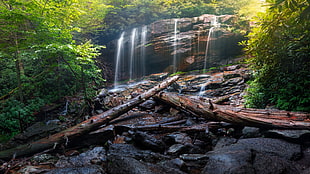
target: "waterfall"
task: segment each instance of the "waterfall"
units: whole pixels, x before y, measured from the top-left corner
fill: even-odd
[[[206,48],[205,53],[205,57],[203,71],[204,73],[206,71],[207,65],[208,49],[209,51],[210,45],[211,37],[213,33],[215,27],[211,27],[208,34]]]
[[[133,74],[135,71],[136,66],[135,61],[136,63],[135,56],[136,40],[137,27],[136,29],[135,27],[132,31],[131,37],[131,41],[130,56],[130,65],[129,70],[130,80],[132,80],[133,76]]]
[[[207,41],[205,53],[205,57],[203,71],[204,73],[207,67],[208,49],[209,50],[211,46],[211,39],[214,29],[220,27],[220,23],[217,22],[217,16],[213,16],[215,17],[211,20],[211,24],[209,25],[213,26],[209,29],[208,38],[207,36]]]
[[[176,61],[177,57],[177,27],[178,19],[175,19],[174,26],[174,48],[173,63],[173,73],[175,73],[177,69],[177,59]]]
[[[215,16],[211,22],[211,26],[213,26],[209,29],[208,38],[207,36],[207,41],[205,53],[205,58],[204,63],[203,72],[204,74],[207,68],[207,63],[208,53],[210,52],[208,52],[211,46],[211,41],[213,33],[215,28],[220,27],[220,23],[217,22],[217,17]],[[199,96],[202,96],[204,93],[205,89],[205,85],[202,85],[199,92]]]
[[[121,53],[123,46],[124,35],[125,33],[123,32],[118,40],[117,47],[116,62],[115,72],[114,83],[114,88],[117,88],[118,82],[118,78],[120,74],[120,66],[122,54]]]
[[[147,30],[147,26],[143,26],[142,28],[141,35],[141,51],[140,49],[141,53],[140,52],[141,56],[142,70],[142,76],[144,76],[146,74],[145,69],[145,48],[146,42]]]

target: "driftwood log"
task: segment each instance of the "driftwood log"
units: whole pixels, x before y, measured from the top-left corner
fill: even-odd
[[[144,93],[143,93],[136,97],[130,100],[124,104],[117,106],[101,114],[93,116],[91,118],[84,121],[74,126],[60,132],[31,143],[24,145],[18,146],[18,147],[6,150],[0,152],[0,159],[8,159],[20,156],[25,156],[29,155],[46,150],[47,149],[52,149],[61,144],[68,144],[68,142],[76,138],[98,129],[101,126],[108,123],[112,120],[127,112],[139,104],[140,104],[157,93],[166,88],[171,84],[177,80],[180,76],[175,76],[168,79],[156,86]]]
[[[189,96],[166,92],[162,92],[156,95],[156,97],[161,100],[178,108],[182,109],[195,115],[201,117],[211,120],[230,122],[231,123],[241,125],[258,127],[288,129],[306,129],[310,130],[310,114],[306,113],[294,112],[277,110],[265,109],[259,109],[239,108],[226,105],[219,105],[211,103],[211,101],[207,102],[202,101],[198,99]]]

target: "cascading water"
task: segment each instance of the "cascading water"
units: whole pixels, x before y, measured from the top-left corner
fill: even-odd
[[[177,69],[177,43],[178,45],[177,41],[178,43],[177,38],[177,31],[178,19],[175,19],[174,26],[174,50],[173,54],[174,52],[173,59],[173,73],[175,73]]]
[[[122,50],[124,43],[123,44],[124,40],[124,35],[125,33],[123,32],[118,40],[117,47],[116,62],[115,72],[114,83],[114,87],[116,90],[118,83],[118,78],[120,74],[120,66],[122,54]]]
[[[130,80],[132,80],[134,71],[135,69],[135,55],[136,41],[137,39],[136,38],[137,28],[134,28],[132,31],[131,37],[131,41],[130,56],[130,65],[129,70]]]
[[[211,46],[212,34],[213,36],[214,30],[215,28],[220,27],[220,23],[217,22],[217,17],[215,16],[211,22],[211,26],[213,26],[209,29],[208,38],[207,36],[207,41],[205,53],[205,58],[204,62],[203,73],[205,73],[207,68],[207,61],[209,50]],[[205,85],[202,85],[201,87],[198,95],[201,96],[204,94],[205,89]]]
[[[220,23],[217,22],[217,16],[213,16],[215,17],[211,20],[211,26],[213,26],[209,29],[208,38],[207,36],[207,41],[205,53],[205,57],[203,71],[204,73],[207,67],[207,64],[208,52],[211,46],[211,43],[212,35],[214,31],[214,29],[220,27]]]
[[[146,43],[147,31],[147,26],[143,26],[142,28],[141,35],[141,49],[140,47],[141,54],[140,52],[141,56],[142,70],[142,76],[144,76],[146,74],[145,69],[145,47]]]
[[[204,62],[203,73],[206,71],[207,65],[208,50],[209,50],[211,43],[210,44],[211,38],[211,37],[213,33],[215,27],[211,27],[208,34],[206,47],[205,54],[205,58]]]

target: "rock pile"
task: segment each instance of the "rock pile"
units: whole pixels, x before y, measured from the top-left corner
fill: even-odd
[[[156,99],[152,98],[118,118],[110,122],[107,126],[73,142],[74,146],[57,149],[52,152],[38,154],[26,160],[21,160],[18,165],[11,169],[10,172],[23,173],[41,173],[58,174],[62,173],[85,174],[180,174],[186,173],[195,174],[245,174],[249,173],[264,174],[268,173],[277,174],[310,173],[310,130],[269,130],[261,128],[248,127],[222,122],[211,122],[203,118],[194,116],[190,113],[170,106]],[[167,90],[182,94],[191,95],[206,101],[211,100],[218,103],[242,107],[245,83],[248,79],[248,69],[242,65],[232,65],[234,66],[223,67],[208,73],[200,75],[193,72],[186,74]],[[150,75],[145,81],[125,86],[114,91],[102,90],[96,100],[95,112],[99,113],[121,103],[122,103],[153,86],[169,74]],[[2,163],[2,168],[8,168],[11,162]]]

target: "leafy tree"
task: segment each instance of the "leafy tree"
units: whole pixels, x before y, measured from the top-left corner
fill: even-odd
[[[94,45],[87,41],[87,33],[102,26],[100,20],[104,15],[108,6],[102,5],[99,0],[91,0],[87,1],[77,0],[51,0],[47,1],[43,0],[11,0],[9,1],[1,1],[0,8],[0,73],[2,77],[0,84],[3,87],[0,92],[0,131],[6,133],[11,133],[23,129],[24,125],[34,119],[33,113],[46,103],[54,101],[64,95],[73,94],[83,90],[85,98],[89,97],[87,90],[89,86],[98,84],[102,79],[100,76],[99,69],[95,66],[95,62],[94,58],[99,55],[98,51],[100,47]],[[81,39],[77,43],[73,38],[73,32],[77,35],[78,31]],[[92,22],[95,24],[88,28],[85,26]]]
[[[250,83],[250,87],[248,93],[247,103],[249,107],[254,107],[263,108],[270,104],[285,110],[310,111],[310,80],[309,82],[310,73],[309,69],[310,65],[309,59],[310,51],[309,43],[310,39],[310,5],[308,0],[268,0],[269,7],[266,13],[262,13],[258,18],[257,25],[249,35],[249,39],[246,50],[250,57],[249,60],[254,71],[254,80]]]

